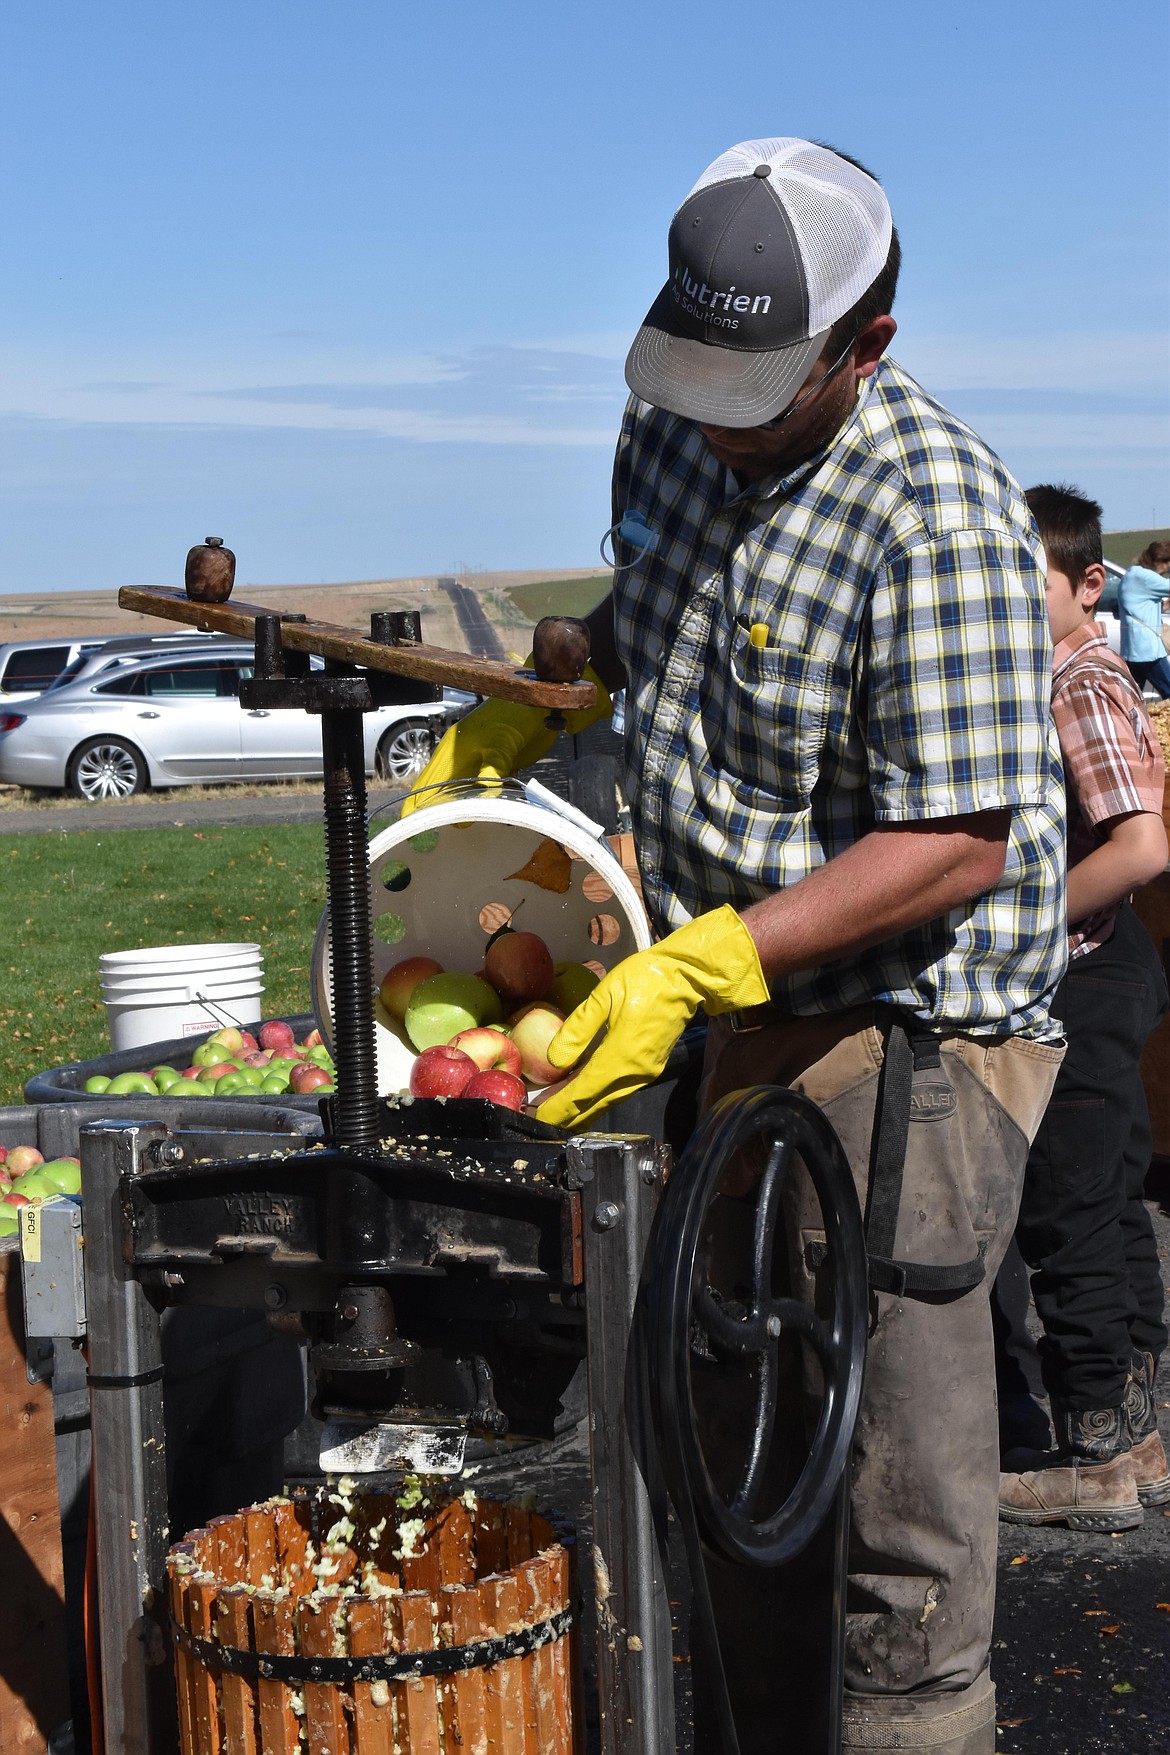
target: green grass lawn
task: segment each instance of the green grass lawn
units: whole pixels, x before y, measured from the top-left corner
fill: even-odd
[[[1170,539],[1170,531],[1164,528],[1152,529],[1111,532],[1105,532],[1103,538],[1103,550],[1105,557],[1119,565],[1128,567],[1151,541]]]
[[[612,586],[612,574],[606,574],[561,581],[538,582],[509,588],[507,594],[526,618],[530,618],[533,624],[545,616],[553,614],[584,617],[607,595]]]
[[[325,898],[324,840],[318,824],[287,826],[78,831],[13,836],[0,839],[0,883],[5,917],[0,963],[5,978],[0,1013],[0,1104],[20,1104],[25,1080],[50,1066],[111,1051],[99,986],[100,953],[181,943],[255,941],[264,952],[265,1017],[309,1011],[309,963],[313,938]]]

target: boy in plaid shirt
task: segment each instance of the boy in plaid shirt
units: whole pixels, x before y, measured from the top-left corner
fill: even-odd
[[[1139,690],[1092,617],[1104,582],[1099,505],[1067,487],[1042,486],[1027,492],[1047,556],[1047,607],[1054,645],[1053,710],[1065,766],[1068,818],[1069,967],[1052,1005],[1064,1025],[1069,1047],[1027,1165],[1017,1236],[1044,1331],[1039,1350],[1058,1448],[1001,1479],[1000,1516],[1016,1523],[1066,1523],[1069,1528],[1116,1532],[1140,1524],[1144,1507],[1170,1502],[1170,1471],[1156,1424],[1153,1390],[1157,1360],[1167,1341],[1157,1249],[1142,1194],[1152,1143],[1139,1063],[1147,1036],[1167,1006],[1166,981],[1153,945],[1128,903],[1130,892],[1166,869],[1162,757]]]

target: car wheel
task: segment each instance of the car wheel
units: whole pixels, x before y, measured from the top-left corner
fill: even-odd
[[[80,745],[71,758],[68,771],[68,788],[74,795],[92,802],[130,797],[146,789],[148,777],[145,763],[139,753],[132,745],[109,738],[94,738]]]
[[[377,765],[379,776],[396,783],[409,785],[416,779],[430,759],[434,746],[434,740],[429,722],[422,720],[406,720],[391,728],[378,746]]]

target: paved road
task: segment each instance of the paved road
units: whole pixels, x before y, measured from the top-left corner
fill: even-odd
[[[493,660],[504,661],[507,655],[494,627],[488,619],[476,594],[452,577],[440,577],[437,581],[439,589],[445,592],[452,602],[461,629],[473,654]]]
[[[153,830],[163,828],[225,825],[262,826],[278,823],[315,823],[322,820],[322,795],[307,792],[279,793],[269,796],[241,797],[231,788],[224,788],[222,795],[198,799],[185,796],[184,788],[154,794],[148,801],[94,805],[66,803],[45,807],[0,812],[0,833],[65,833],[97,829]],[[400,796],[396,790],[375,786],[368,793],[371,814]]]

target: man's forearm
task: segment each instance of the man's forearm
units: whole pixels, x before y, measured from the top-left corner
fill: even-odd
[[[916,824],[876,829],[809,876],[741,912],[755,942],[766,979],[811,969],[861,951],[943,915],[991,889],[1003,872],[1012,813],[1003,810]]]
[[[611,592],[585,619],[590,631],[591,641],[590,661],[612,695],[625,686],[626,680],[623,667],[617,652],[614,629],[613,601]]]

